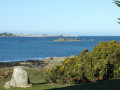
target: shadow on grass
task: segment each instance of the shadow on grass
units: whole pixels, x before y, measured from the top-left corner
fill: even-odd
[[[78,85],[71,86],[60,88],[55,88],[50,90],[120,90],[120,79],[113,79],[111,80],[107,80],[95,82],[90,83],[86,83]]]
[[[46,84],[48,83],[32,83],[32,85],[41,85]]]

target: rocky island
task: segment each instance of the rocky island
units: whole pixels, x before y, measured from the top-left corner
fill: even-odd
[[[78,38],[68,39],[60,38],[56,40],[51,40],[54,41],[81,41],[77,39]]]

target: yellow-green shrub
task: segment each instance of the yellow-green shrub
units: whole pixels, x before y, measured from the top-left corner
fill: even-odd
[[[47,79],[49,82],[60,83],[65,84],[63,83],[68,83],[72,82],[77,83],[82,83],[90,81],[95,81],[100,80],[107,79],[115,77],[120,77],[120,42],[112,41],[108,42],[100,42],[96,47],[95,46],[91,52],[88,52],[88,49],[83,50],[77,57],[67,57],[63,63],[59,66],[55,66],[47,70]]]

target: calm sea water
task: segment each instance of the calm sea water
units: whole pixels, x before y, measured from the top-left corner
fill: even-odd
[[[78,41],[64,42],[60,42],[50,41],[53,40],[60,38],[61,37],[0,37],[0,62],[20,61],[23,60],[33,60],[38,59],[40,60],[45,58],[46,57],[57,57],[66,56],[77,55],[83,50],[87,48],[90,52],[93,48],[93,47],[97,45],[99,41],[100,42],[109,41],[113,40],[120,41],[120,36],[88,36],[79,36],[81,37],[76,37],[80,40],[82,40],[83,41]],[[74,37],[64,37],[67,38],[76,38]],[[23,42],[18,42],[20,41],[25,41]]]

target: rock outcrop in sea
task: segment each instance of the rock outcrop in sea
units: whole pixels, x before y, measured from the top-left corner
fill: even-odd
[[[56,40],[51,40],[54,41],[81,41],[77,39],[78,38],[68,39],[60,38]]]

